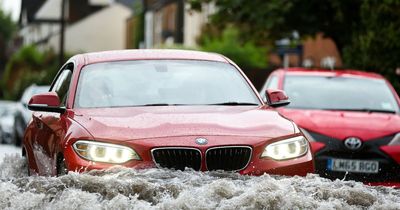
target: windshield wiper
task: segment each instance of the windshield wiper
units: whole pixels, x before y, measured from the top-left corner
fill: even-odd
[[[152,103],[154,104],[150,104],[136,105],[137,106],[173,106],[186,105],[184,104],[175,104],[161,103]]]
[[[228,105],[235,106],[246,105],[250,106],[251,105],[257,106],[260,104],[245,102],[224,102],[222,103],[208,104],[209,105],[225,105],[230,106]]]
[[[362,108],[360,109],[325,109],[323,110],[338,111],[348,111],[363,112],[374,113],[372,112],[379,113],[389,113],[393,114],[397,113],[393,110],[376,109]]]
[[[149,104],[135,105],[133,106],[139,106],[137,107],[144,106],[203,106],[203,104],[175,104],[161,103],[151,103],[153,104]],[[228,105],[235,106],[245,105],[249,106],[252,105],[257,106],[260,104],[245,102],[225,102],[221,103],[209,104],[204,104],[205,105],[223,105],[230,106]]]

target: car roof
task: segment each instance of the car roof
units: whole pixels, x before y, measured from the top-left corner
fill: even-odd
[[[133,50],[121,50],[109,51],[95,52],[82,54],[79,56],[83,56],[85,65],[94,63],[114,61],[129,60],[160,60],[164,59],[195,60],[201,60],[221,62],[229,63],[228,59],[221,55],[216,53],[212,53],[197,51],[185,50],[163,49],[137,49]]]
[[[336,70],[316,69],[310,69],[298,67],[290,67],[292,68],[279,69],[276,71],[281,71],[285,72],[286,75],[302,75],[319,76],[340,77],[338,76],[355,77],[372,78],[379,79],[383,79],[385,78],[381,75],[376,73],[357,70],[347,69],[340,70],[334,69]]]

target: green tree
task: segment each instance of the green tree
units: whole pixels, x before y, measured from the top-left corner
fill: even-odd
[[[231,24],[237,25],[241,32],[241,38],[255,40],[259,43],[271,44],[275,40],[290,36],[293,31],[297,31],[304,36],[312,36],[323,31],[325,35],[331,37],[336,43],[340,51],[352,38],[352,34],[359,26],[360,19],[359,12],[363,0],[354,0],[350,1],[338,0],[323,1],[319,0],[254,0],[250,1],[246,0],[192,0],[191,2],[194,9],[200,9],[198,5],[202,2],[214,1],[219,11],[212,16],[212,22],[220,27]]]
[[[373,1],[367,1],[363,2],[360,11],[361,26],[355,34],[354,32],[348,45],[343,47],[343,57],[347,66],[381,73],[388,78],[398,91],[400,90],[400,85],[398,81],[398,77],[395,74],[395,68],[400,66],[400,1],[392,0],[388,0],[380,1],[377,0]]]
[[[41,52],[36,49],[36,47],[28,45],[23,47],[13,54],[7,63],[6,69],[3,76],[0,81],[0,88],[3,92],[4,98],[10,100],[15,100],[19,99],[26,87],[34,83],[38,85],[49,85],[53,79],[58,70],[59,66],[57,56],[54,52],[50,51],[45,52]]]
[[[10,15],[5,14],[3,10],[0,9],[0,39],[4,42],[5,42],[9,41],[12,37],[16,29],[16,25],[15,24],[12,20],[10,16]]]
[[[133,45],[134,48],[138,48],[140,47],[140,43],[144,41],[144,22],[145,16],[142,3],[138,1],[133,5],[134,13],[134,22],[133,27],[134,25],[134,31],[132,39]]]
[[[266,57],[266,49],[261,47],[256,46],[254,42],[248,41],[242,42],[240,39],[239,29],[232,27],[225,28],[220,36],[212,36],[204,35],[201,39],[201,49],[205,51],[216,52],[225,55],[231,59],[245,70],[249,70],[253,68],[263,68],[267,66]]]
[[[3,10],[0,9],[0,77],[3,70],[5,66],[6,60],[7,60],[6,55],[7,43],[11,40],[16,29],[16,26],[9,15],[5,14]]]
[[[240,28],[241,38],[245,40],[254,40],[257,44],[270,45],[276,40],[287,37],[294,31],[298,31],[302,38],[313,36],[320,32],[334,40],[343,58],[345,67],[379,72],[385,75],[400,90],[393,70],[400,65],[398,58],[400,54],[400,0],[331,0],[327,1],[315,0],[200,0],[190,0],[193,9],[200,9],[201,2],[214,2],[219,10],[211,18],[213,24],[220,27],[232,24]]]

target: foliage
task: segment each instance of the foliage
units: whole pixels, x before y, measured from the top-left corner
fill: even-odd
[[[400,66],[400,12],[400,1],[390,0],[384,1],[366,1],[362,4],[360,12],[361,22],[362,26],[357,33],[352,36],[351,44],[344,47],[343,52],[343,56],[345,61],[348,66],[366,70],[378,72],[386,76],[399,91],[400,89],[400,85],[395,74],[395,68]]]
[[[57,55],[51,51],[43,52],[45,53],[40,52],[33,46],[24,46],[17,52],[12,56],[7,64],[6,69],[2,78],[0,82],[3,93],[4,98],[10,100],[17,100],[22,94],[26,87],[34,83],[38,85],[49,85],[57,72],[58,68],[58,62]]]
[[[140,47],[140,43],[144,41],[144,27],[145,29],[144,22],[145,16],[142,3],[138,2],[136,2],[134,6],[134,11],[135,25],[135,29],[133,37],[133,46],[134,48],[138,48]]]
[[[341,46],[351,40],[351,35],[352,31],[359,21],[358,13],[360,0],[345,1],[339,0],[322,1],[320,0],[256,0],[249,1],[245,0],[213,0],[218,8],[218,12],[212,16],[212,22],[220,26],[232,24],[237,25],[241,30],[241,35],[249,39],[255,40],[259,43],[264,43],[269,44],[275,40],[290,36],[294,30],[298,31],[301,35],[314,35],[319,32],[323,32],[328,36],[334,39],[336,43]],[[210,0],[191,0],[192,6],[198,9],[199,2],[210,2]]]
[[[257,47],[254,42],[250,41],[242,42],[240,38],[239,30],[233,27],[226,27],[220,36],[214,36],[204,35],[201,40],[201,49],[205,51],[216,52],[224,55],[228,57],[233,60],[237,64],[245,69],[252,68],[263,68],[267,65],[266,58],[266,48]]]
[[[271,45],[275,40],[287,37],[294,31],[298,31],[302,38],[313,36],[320,32],[334,40],[340,53],[342,54],[345,67],[349,68],[371,70],[384,74],[393,82],[395,82],[394,69],[400,66],[399,56],[400,52],[400,0],[332,0],[328,1],[314,0],[243,0],[190,0],[193,9],[201,9],[201,2],[214,2],[219,10],[211,18],[213,24],[220,28],[227,25],[234,25],[240,29],[242,39],[253,40],[258,44]]]
[[[12,37],[12,36],[16,29],[16,26],[9,15],[5,14],[0,8],[0,40],[2,40],[5,42],[9,41]]]
[[[16,27],[12,20],[10,16],[5,14],[0,7],[0,79],[5,66],[6,60],[7,62],[8,57],[6,53],[8,46],[9,41],[11,40],[13,36],[16,29]],[[1,93],[0,91],[0,95],[1,97]]]

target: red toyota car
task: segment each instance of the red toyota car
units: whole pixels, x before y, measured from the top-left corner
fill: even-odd
[[[265,173],[289,175],[304,175],[314,171],[313,160],[308,141],[293,122],[281,116],[273,107],[286,105],[290,102],[282,90],[267,90],[267,102],[263,101],[241,70],[231,61],[222,55],[202,52],[174,50],[128,50],[91,53],[74,56],[62,67],[51,86],[49,92],[33,96],[27,106],[34,111],[32,120],[25,133],[23,144],[23,154],[27,159],[30,174],[49,175],[62,175],[69,171],[76,171],[80,172],[93,169],[103,169],[116,165],[134,168],[161,167],[182,170],[189,168],[202,171],[211,170],[235,171],[242,174],[259,175]]]
[[[311,70],[300,68],[280,69],[272,72],[262,90],[271,89],[277,89],[284,90],[291,99],[291,104],[284,108],[278,108],[281,114],[293,120],[310,142],[315,158],[316,172],[322,176],[334,179],[350,179],[373,184],[395,185],[399,186],[400,176],[400,133],[399,98],[391,84],[378,74],[351,70]],[[262,97],[269,97],[262,92],[261,92]]]

